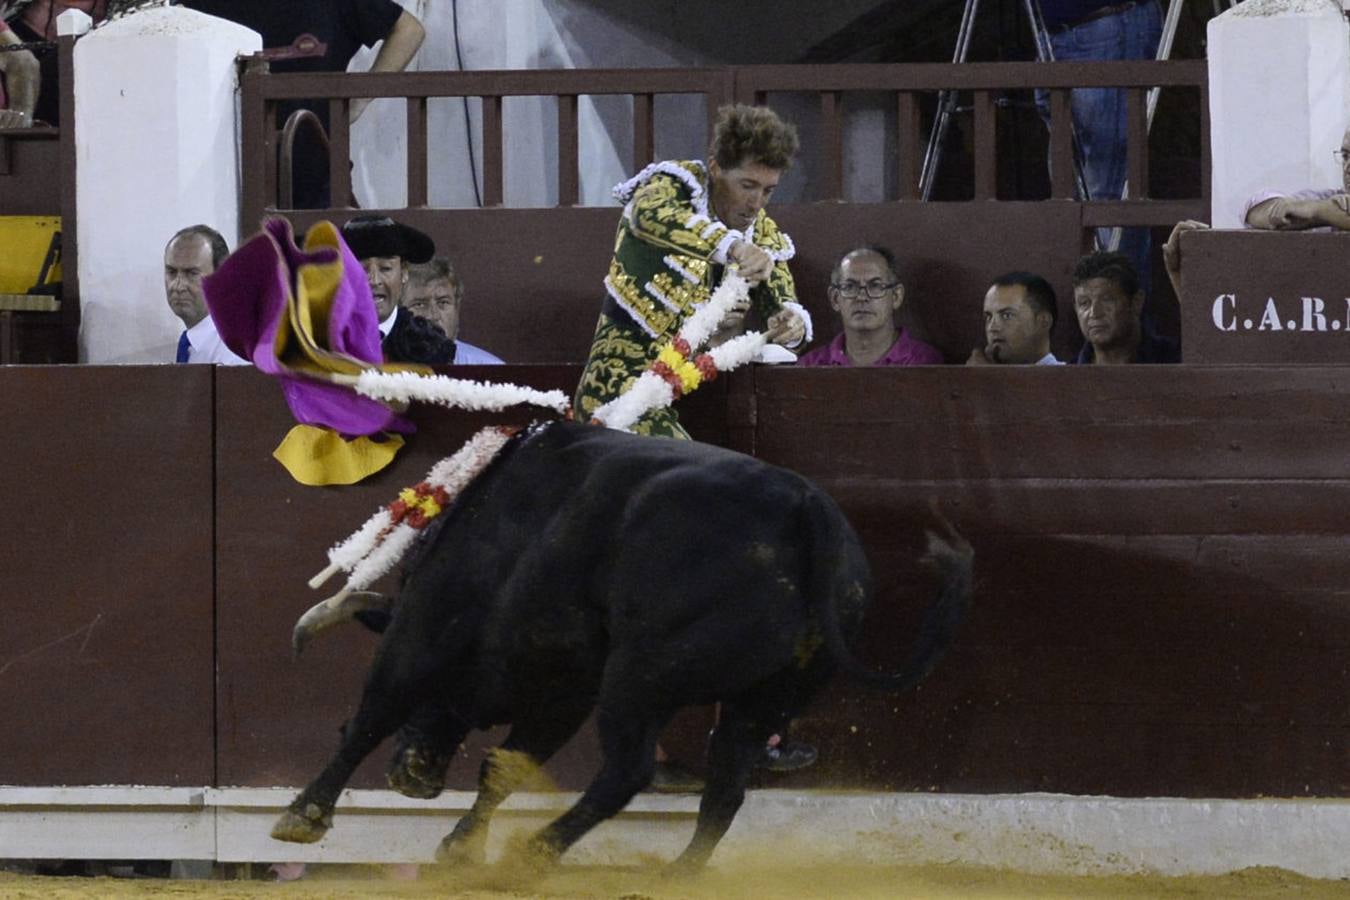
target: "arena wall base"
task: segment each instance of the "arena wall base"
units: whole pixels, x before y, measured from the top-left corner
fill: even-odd
[[[765,790],[752,792],[714,860],[768,859],[777,864],[817,864],[824,861],[897,865],[963,864],[1041,873],[1092,874],[1125,873],[1220,874],[1256,866],[1275,866],[1316,878],[1350,877],[1350,801],[1333,799],[1283,800],[1129,799],[1051,795],[862,794]],[[322,842],[311,845],[282,844],[268,838],[271,823],[293,796],[292,790],[128,787],[46,788],[0,787],[0,854],[9,858],[201,859],[222,862],[307,861],[353,863],[430,861],[440,840],[472,802],[472,793],[451,792],[434,801],[414,801],[386,791],[347,791],[341,799],[335,826]],[[691,833],[698,802],[695,796],[640,795],[621,816],[597,829],[568,854],[569,862],[623,865],[675,857]],[[576,794],[540,793],[513,796],[496,817],[488,854],[495,859],[514,833],[538,828],[575,801]]]

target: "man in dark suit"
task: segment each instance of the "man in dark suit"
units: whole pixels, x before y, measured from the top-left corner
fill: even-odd
[[[454,362],[456,345],[438,326],[414,314],[399,304],[408,280],[408,265],[428,262],[435,253],[434,242],[424,233],[384,216],[364,215],[349,220],[342,228],[342,236],[365,270],[380,322],[385,361],[425,364],[448,364]]]

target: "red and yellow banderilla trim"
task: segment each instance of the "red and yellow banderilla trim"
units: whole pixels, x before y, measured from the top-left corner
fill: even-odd
[[[692,348],[683,338],[677,337],[659,349],[656,359],[648,369],[670,385],[674,400],[695,390],[703,383],[714,381],[719,373],[711,357],[705,353],[691,360]]]
[[[449,505],[450,497],[444,488],[422,482],[414,486],[403,489],[396,500],[389,504],[388,509],[390,519],[389,526],[393,526],[403,522],[416,529],[423,528],[433,519],[442,513],[445,507]]]

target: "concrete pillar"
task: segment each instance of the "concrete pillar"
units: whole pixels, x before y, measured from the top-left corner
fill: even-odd
[[[1213,226],[1241,227],[1246,199],[1263,190],[1287,191],[1341,186],[1341,168],[1333,157],[1350,116],[1350,31],[1338,0],[1246,0],[1208,23],[1208,43],[1211,119]]]
[[[148,9],[112,22],[80,40],[75,47],[75,113],[78,161],[77,182],[79,269],[82,297],[81,360],[93,363],[171,362],[181,323],[167,308],[163,283],[163,246],[176,230],[200,222],[219,229],[233,250],[238,244],[238,157],[236,123],[236,54],[261,49],[260,35],[244,27],[177,6]]]

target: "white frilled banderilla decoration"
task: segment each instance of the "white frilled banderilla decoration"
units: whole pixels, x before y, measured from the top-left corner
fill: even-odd
[[[398,564],[423,528],[450,506],[461,491],[492,461],[516,430],[491,425],[478,432],[458,452],[434,465],[423,482],[401,491],[397,499],[374,514],[358,531],[328,551],[329,565],[308,583],[315,590],[342,570],[349,574],[342,590],[308,610],[296,623],[292,643],[298,653],[308,637],[359,609],[388,608],[391,601],[365,590]],[[749,284],[731,267],[708,301],[686,320],[677,337],[661,347],[655,360],[623,394],[595,411],[595,423],[627,432],[646,412],[667,406],[716,376],[750,362],[775,335],[751,331],[699,355],[692,351],[706,343],[724,317],[748,296]],[[569,403],[561,391],[544,392],[509,384],[492,384],[404,372],[386,373],[369,370],[358,376],[329,376],[361,394],[379,400],[407,403],[416,400],[472,410],[499,410],[522,402],[565,411]]]

